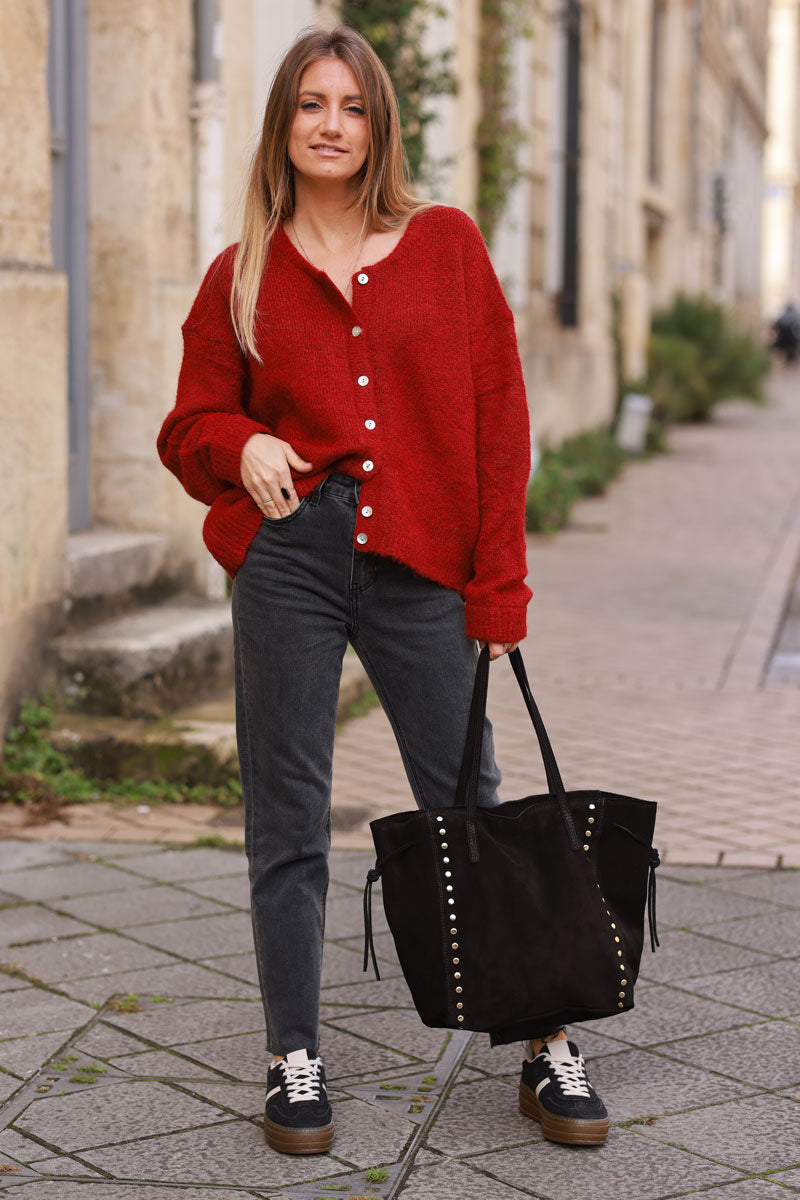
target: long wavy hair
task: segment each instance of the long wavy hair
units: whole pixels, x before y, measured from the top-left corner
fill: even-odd
[[[300,33],[279,64],[267,100],[260,139],[252,160],[245,197],[241,236],[234,259],[231,305],[232,322],[242,349],[261,363],[256,336],[256,304],[275,229],[294,213],[294,169],[288,154],[290,130],[297,109],[301,76],[309,65],[325,57],[338,57],[352,70],[364,101],[369,131],[368,150],[351,206],[363,206],[362,232],[395,230],[416,213],[432,205],[411,193],[408,163],[402,141],[397,99],[389,74],[369,42],[351,27],[340,24],[331,31],[315,26]]]

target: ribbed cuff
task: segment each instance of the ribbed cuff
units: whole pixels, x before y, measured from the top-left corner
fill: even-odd
[[[518,607],[504,607],[473,605],[468,600],[465,607],[466,633],[467,637],[488,642],[517,642],[523,640],[527,634],[526,617],[526,609]]]
[[[213,428],[213,440],[210,450],[212,468],[215,475],[237,486],[242,486],[241,471],[241,457],[244,446],[251,437],[257,434],[271,434],[270,429],[246,416],[237,414],[225,414],[215,420]]]

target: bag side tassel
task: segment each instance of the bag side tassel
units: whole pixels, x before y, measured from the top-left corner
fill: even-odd
[[[363,896],[364,927],[365,933],[363,971],[368,971],[369,958],[371,954],[376,981],[381,979],[379,972],[374,948],[372,922],[372,885],[380,879],[381,875],[380,869],[376,867],[368,871]]]
[[[627,834],[635,841],[649,850],[647,897],[647,912],[651,946],[651,952],[655,952],[657,946],[660,946],[657,930],[656,919],[656,881],[655,870],[660,864],[660,856],[658,851],[654,846],[649,846],[639,837],[626,827],[616,822],[613,827]]]

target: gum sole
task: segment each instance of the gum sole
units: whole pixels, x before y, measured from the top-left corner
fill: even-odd
[[[287,1154],[302,1155],[322,1154],[330,1149],[334,1139],[334,1128],[333,1123],[323,1127],[289,1130],[264,1118],[264,1131],[267,1144],[276,1151]]]
[[[543,1133],[548,1140],[567,1145],[601,1145],[607,1140],[610,1123],[609,1118],[592,1121],[581,1121],[555,1118],[542,1109],[534,1092],[522,1082],[519,1087],[519,1109],[522,1114],[541,1123]]]

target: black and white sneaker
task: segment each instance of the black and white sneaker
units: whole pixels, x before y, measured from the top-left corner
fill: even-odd
[[[334,1133],[331,1107],[327,1095],[324,1066],[320,1057],[309,1059],[306,1049],[290,1053],[268,1070],[267,1089],[264,1123],[266,1141],[273,1149],[290,1154],[314,1154],[326,1152],[332,1145]]]
[[[606,1108],[588,1081],[583,1057],[573,1042],[561,1039],[546,1042],[532,1061],[526,1056],[523,1062],[519,1093],[519,1106],[522,1113],[540,1122],[544,1135],[548,1140],[571,1145],[600,1145],[606,1141],[610,1123]]]

